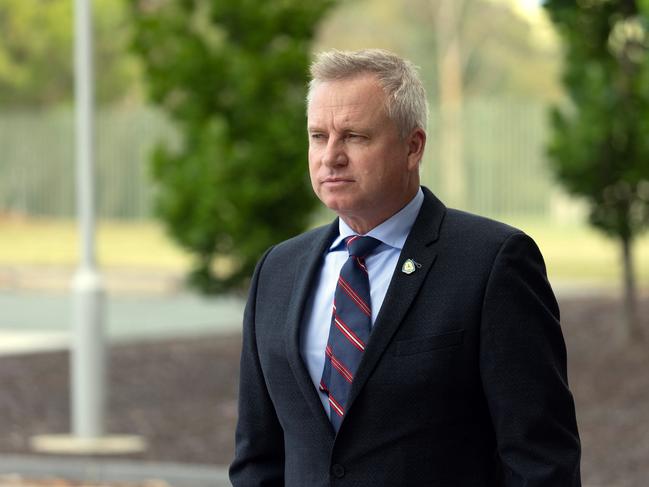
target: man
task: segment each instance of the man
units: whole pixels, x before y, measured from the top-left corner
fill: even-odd
[[[559,310],[546,277],[543,259],[531,238],[509,226],[445,207],[431,192],[419,185],[419,167],[426,141],[426,106],[424,89],[412,64],[384,50],[325,52],[312,64],[308,104],[309,168],[314,193],[340,217],[329,226],[318,228],[273,247],[261,258],[254,275],[245,312],[236,451],[229,473],[234,487],[272,486],[305,487],[333,486],[578,487],[580,449],[573,401],[567,385],[565,347],[559,324]]]

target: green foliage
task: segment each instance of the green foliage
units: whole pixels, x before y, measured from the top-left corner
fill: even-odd
[[[0,30],[3,40],[0,44],[0,108],[31,107],[70,102],[73,96],[73,0],[30,1],[20,0],[0,0]],[[122,99],[134,93],[138,76],[138,70],[133,58],[123,54],[130,33],[126,15],[125,0],[94,0],[95,54],[98,102],[107,103]]]
[[[310,44],[318,21],[331,4],[333,0],[275,0],[208,0],[160,1],[142,0],[133,5],[136,22],[134,48],[143,59],[148,77],[151,99],[165,109],[180,129],[183,139],[179,147],[160,144],[153,158],[154,176],[159,186],[157,210],[173,237],[196,256],[195,265],[189,283],[205,292],[219,292],[244,285],[261,253],[269,246],[298,233],[305,228],[316,201],[310,189],[306,168],[305,98]]]
[[[569,102],[553,110],[552,119],[554,131],[550,146],[553,167],[559,178],[571,192],[586,198],[590,206],[592,223],[608,234],[628,242],[649,226],[649,110],[649,3],[645,0],[547,0],[545,4],[565,44],[564,83],[569,96]]]

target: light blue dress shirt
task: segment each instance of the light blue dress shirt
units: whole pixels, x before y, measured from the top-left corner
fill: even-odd
[[[318,390],[324,366],[325,352],[331,321],[335,289],[341,269],[349,255],[342,241],[347,237],[356,234],[343,220],[339,218],[339,234],[328,250],[321,270],[308,300],[300,339],[301,356],[306,365],[314,386]],[[366,234],[382,242],[371,255],[366,258],[370,285],[372,320],[373,326],[381,307],[404,244],[423,203],[424,197],[421,187],[415,197],[401,210]],[[329,413],[328,397],[320,392],[320,398],[325,409]]]

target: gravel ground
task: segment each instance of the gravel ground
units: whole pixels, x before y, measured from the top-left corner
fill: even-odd
[[[110,350],[109,400],[106,432],[113,434],[139,434],[146,438],[149,448],[143,453],[124,458],[169,462],[212,464],[226,464],[233,453],[233,434],[236,417],[236,398],[240,336],[200,338],[116,346]],[[53,352],[0,358],[0,452],[29,453],[29,439],[32,435],[69,433],[69,415],[68,352]]]
[[[127,458],[164,462],[227,465],[232,457],[240,340],[238,336],[198,338],[114,346],[111,350],[109,415],[107,429],[109,433],[141,434],[151,447],[145,452]],[[561,301],[562,321],[569,354],[570,383],[575,396],[583,450],[582,466],[584,485],[595,487],[643,487],[649,483],[649,343],[627,345],[623,338],[620,301],[612,298],[581,298]],[[30,453],[28,439],[37,434],[67,433],[69,429],[68,355],[64,351],[0,358],[0,453]],[[49,483],[30,483],[14,478],[13,483],[0,477],[0,486],[82,486],[60,480]],[[649,334],[649,297],[641,301],[641,315]],[[165,484],[148,485],[139,487],[161,487]]]

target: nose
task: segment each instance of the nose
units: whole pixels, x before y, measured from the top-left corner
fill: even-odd
[[[342,141],[338,140],[334,137],[330,137],[322,155],[322,164],[328,167],[335,167],[342,166],[347,164],[347,158]]]

